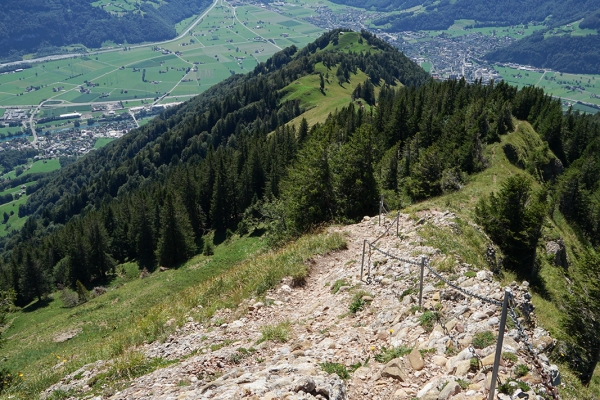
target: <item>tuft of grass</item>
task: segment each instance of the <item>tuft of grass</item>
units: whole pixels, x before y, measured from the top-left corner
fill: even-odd
[[[476,273],[473,271],[468,271],[464,273],[464,276],[469,278],[473,278],[476,277]]]
[[[385,364],[392,360],[403,356],[408,354],[412,351],[413,347],[398,346],[400,347],[396,347],[390,348],[382,347],[379,353],[374,356],[375,361]]]
[[[440,313],[436,311],[432,311],[428,310],[423,313],[419,318],[419,322],[421,326],[426,330],[424,331],[430,332],[433,330],[435,323],[439,321],[441,317]]]
[[[339,363],[328,362],[324,362],[319,364],[323,370],[329,374],[337,374],[340,379],[347,380],[351,378],[350,373],[344,365]]]
[[[496,342],[496,338],[494,334],[490,331],[482,331],[476,333],[473,337],[472,343],[475,348],[480,349],[486,348]]]
[[[349,306],[349,309],[350,313],[355,314],[360,311],[364,309],[365,305],[367,305],[368,301],[364,300],[363,299],[364,296],[372,296],[371,294],[365,291],[361,290],[356,293],[355,293],[351,302]]]
[[[261,328],[261,332],[262,336],[257,342],[257,344],[267,341],[272,341],[282,343],[284,343],[288,341],[291,331],[290,327],[291,325],[290,321],[286,320],[275,325],[267,325]]]
[[[518,357],[513,353],[507,352],[503,352],[502,355],[502,359],[508,362],[512,363],[516,363],[518,359]]]
[[[523,364],[518,364],[520,365],[516,365],[514,369],[515,375],[515,376],[520,377],[526,376],[529,371],[529,369],[527,365]]]
[[[210,346],[210,350],[214,352],[224,347],[229,345],[229,344],[233,343],[233,340],[227,339],[219,343],[214,344]]]
[[[460,379],[457,379],[455,382],[460,386],[463,391],[467,390],[470,384],[468,381]]]
[[[342,286],[349,286],[348,282],[344,279],[338,279],[340,280],[336,280],[331,288],[331,292],[334,294],[336,294]]]
[[[511,378],[510,377],[507,381],[500,385],[498,387],[499,392],[504,394],[511,395],[515,392],[517,388],[522,390],[523,392],[527,392],[532,389],[525,383]],[[516,383],[516,385],[511,384],[512,382]]]
[[[113,385],[119,381],[128,380],[132,380],[136,378],[147,374],[157,369],[165,367],[176,362],[163,359],[163,358],[156,358],[148,359],[141,351],[129,350],[116,358],[108,370],[93,377],[88,383],[91,387],[102,388]]]
[[[472,357],[470,360],[470,371],[472,372],[476,372],[478,371],[480,366],[479,359],[476,357]]]
[[[255,352],[256,352],[256,349],[252,348],[247,349],[243,347],[239,347],[241,348],[238,348],[236,353],[232,354],[229,359],[231,363],[235,364],[239,364],[246,358]]]

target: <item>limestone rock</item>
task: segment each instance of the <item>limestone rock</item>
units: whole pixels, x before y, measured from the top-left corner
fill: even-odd
[[[420,352],[417,348],[416,345],[408,356],[408,359],[412,368],[417,371],[421,371],[424,367],[424,361]]]
[[[438,396],[438,400],[447,400],[451,397],[457,394],[461,391],[461,388],[459,384],[454,381],[449,381],[446,385],[442,390]]]
[[[387,363],[384,367],[380,374],[382,378],[390,377],[396,380],[403,382],[407,380],[407,376],[403,369],[403,364],[401,358],[396,358]]]

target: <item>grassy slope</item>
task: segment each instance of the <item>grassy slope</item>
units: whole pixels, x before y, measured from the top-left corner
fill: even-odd
[[[307,271],[304,261],[317,254],[321,254],[345,246],[342,236],[322,234],[304,237],[278,251],[263,253],[266,246],[262,238],[245,237],[216,247],[214,257],[197,256],[178,269],[153,273],[149,278],[139,279],[136,264],[130,263],[118,268],[123,270],[111,284],[107,293],[75,308],[64,308],[56,293],[47,305],[40,307],[35,303],[13,315],[13,321],[5,336],[7,340],[5,351],[11,370],[22,372],[26,379],[7,394],[16,398],[29,399],[65,375],[85,364],[100,359],[126,357],[132,346],[164,338],[191,315],[200,320],[211,316],[217,308],[236,306],[243,299],[254,294],[259,296],[286,276],[304,277]],[[64,343],[53,343],[54,335],[74,329],[83,330],[78,336]],[[174,323],[166,324],[171,319]]]
[[[351,102],[351,94],[359,83],[363,83],[368,77],[363,71],[358,70],[356,75],[351,74],[350,82],[339,86],[336,75],[337,65],[328,70],[321,62],[315,66],[315,73],[301,78],[281,90],[286,94],[282,101],[299,99],[301,106],[307,109],[305,113],[291,121],[290,124],[298,126],[302,118],[306,118],[309,126],[325,120],[329,114],[346,106]],[[368,47],[367,43],[358,44],[359,33],[352,32],[341,35],[337,47],[330,43],[323,51],[338,49],[346,52],[377,51]],[[326,79],[324,93],[320,92],[320,80],[319,73],[328,74],[330,78]],[[379,87],[375,86],[376,97],[379,92]]]
[[[66,368],[80,365],[100,356],[104,351],[104,343],[113,343],[113,339],[117,333],[136,323],[138,319],[145,316],[155,306],[163,302],[169,303],[183,291],[194,285],[207,280],[228,269],[233,265],[265,247],[263,240],[259,238],[244,238],[217,247],[213,257],[197,256],[178,269],[160,273],[156,272],[146,279],[138,279],[139,271],[135,263],[126,264],[117,268],[119,276],[110,283],[108,293],[74,308],[64,308],[58,292],[52,294],[48,303],[41,307],[35,302],[22,310],[12,315],[13,320],[10,327],[4,334],[7,341],[3,351],[9,360],[7,366],[14,371],[21,371],[28,377],[43,384],[46,378],[52,378],[51,368],[58,363],[57,357],[68,359],[70,364]],[[82,329],[82,333],[73,339],[63,343],[53,343],[54,335],[74,329]],[[41,376],[37,371],[43,371]],[[60,372],[66,371],[62,367]]]
[[[474,206],[481,197],[499,190],[503,181],[516,174],[527,174],[527,172],[511,164],[505,155],[502,146],[508,143],[516,146],[523,151],[530,151],[542,143],[539,137],[528,122],[519,121],[514,132],[503,137],[501,142],[489,146],[485,151],[491,165],[484,171],[472,176],[462,190],[425,201],[408,207],[407,212],[412,213],[428,209],[449,210],[457,214],[460,236],[449,229],[436,229],[426,226],[422,233],[428,244],[441,249],[445,253],[455,253],[465,261],[479,268],[486,268],[487,264],[484,257],[489,240],[480,231],[469,224],[474,218]],[[571,263],[568,273],[568,279],[580,281],[584,271],[579,270],[574,262],[588,245],[581,240],[559,212],[555,211],[551,218],[547,218],[538,249],[538,258],[541,263],[539,281],[533,289],[533,302],[536,308],[535,312],[539,323],[555,337],[559,339],[570,334],[561,329],[560,321],[564,316],[561,306],[563,295],[568,292],[567,274],[559,267],[554,266],[546,256],[545,245],[547,241],[562,237],[567,247],[569,259]],[[583,388],[571,372],[562,365],[561,370],[565,387],[559,389],[563,398],[600,398],[600,368],[597,368],[592,382],[588,388]],[[507,285],[517,277],[511,273],[503,273],[503,282]],[[541,187],[536,182],[534,187]]]

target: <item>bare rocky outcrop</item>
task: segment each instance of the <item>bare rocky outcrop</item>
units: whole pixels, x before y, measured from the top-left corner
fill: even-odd
[[[391,220],[385,219],[383,226],[367,217],[359,224],[329,229],[347,234],[348,249],[313,259],[310,275],[303,286],[293,287],[291,279],[286,279],[262,298],[249,299],[234,310],[220,310],[210,321],[200,322],[191,320],[164,341],[147,344],[137,349],[149,357],[176,361],[171,365],[135,379],[117,393],[107,390],[94,399],[325,399],[334,400],[357,399],[483,399],[487,397],[496,342],[477,349],[473,342],[479,332],[489,331],[497,336],[500,314],[498,307],[444,285],[431,273],[426,271],[424,286],[424,310],[416,307],[419,267],[376,252],[367,255],[365,260],[372,284],[360,282],[363,239],[374,240],[383,235],[376,244],[381,250],[407,260],[419,260],[422,254],[434,259],[448,257],[439,250],[423,245],[418,231],[428,224],[453,229],[455,215],[447,212],[428,211],[419,214],[417,219],[400,215],[399,237],[394,230],[384,233]],[[514,355],[503,359],[500,369],[500,378],[503,382],[514,375],[514,365],[527,364],[530,371],[523,379],[532,389],[528,392],[515,391],[513,398],[539,399],[534,390],[545,391],[539,371],[534,366],[518,329],[512,327],[506,333],[502,351]],[[560,381],[558,371],[543,354],[555,344],[548,333],[535,325],[535,317],[527,282],[510,285],[524,327],[544,369],[550,373],[555,382]],[[476,268],[457,261],[454,271],[443,276],[474,294],[501,301],[505,291],[487,269],[471,273]],[[76,398],[94,398],[90,387],[93,377],[111,366],[108,360],[85,367],[68,376],[45,392],[48,397],[56,389],[77,393]],[[285,321],[290,321],[288,341],[261,341],[264,326],[274,326]],[[425,309],[436,317],[431,326],[423,323]],[[357,300],[362,305],[355,314],[349,311],[349,305]]]

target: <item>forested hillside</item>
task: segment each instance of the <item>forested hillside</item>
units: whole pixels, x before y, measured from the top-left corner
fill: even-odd
[[[519,41],[507,47],[496,50],[486,55],[487,60],[498,62],[510,62],[550,69],[562,72],[589,74],[600,74],[600,35],[574,36],[555,36],[544,38],[544,33],[540,32]],[[590,20],[590,24],[595,23]]]
[[[570,262],[585,278],[564,271],[564,279],[575,279],[565,297],[549,299],[566,314],[561,326],[573,335],[561,338],[559,361],[570,365],[582,380],[588,383],[599,357],[596,319],[580,320],[581,312],[593,316],[600,306],[600,291],[597,282],[600,260],[591,246],[600,244],[597,210],[600,197],[598,166],[600,131],[599,117],[570,112],[563,116],[561,103],[531,86],[520,90],[507,84],[467,84],[464,80],[437,82],[393,47],[365,32],[357,33],[336,29],[301,50],[294,47],[283,50],[245,76],[236,75],[115,142],[38,181],[19,213],[30,217],[22,230],[1,241],[3,252],[0,262],[0,290],[15,290],[20,306],[43,297],[57,287],[90,287],[111,278],[118,263],[135,259],[140,268],[174,267],[201,251],[210,254],[212,242],[224,240],[235,231],[244,235],[260,227],[275,242],[292,238],[323,223],[353,221],[377,212],[377,201],[382,192],[395,208],[440,195],[460,191],[470,179],[490,166],[487,147],[502,140],[520,124],[532,126],[522,139],[535,144],[525,150],[509,144],[502,149],[523,174],[504,185],[498,196],[485,197],[476,205],[479,222],[502,251],[505,270],[534,281],[534,289],[544,293],[544,284],[535,279],[538,245],[544,221],[565,218],[580,234],[581,251]],[[352,102],[311,126],[301,115],[307,111],[301,99],[285,100],[290,86],[301,86],[314,76],[314,87],[303,87],[328,102],[328,90],[335,85],[346,87],[359,74],[366,79],[352,89]],[[485,222],[498,220],[498,227]]]
[[[46,52],[48,48],[76,44],[82,44],[88,47],[99,48],[104,41],[113,41],[117,43],[138,43],[146,41],[157,41],[171,38],[176,35],[174,24],[195,14],[208,7],[210,0],[170,0],[158,3],[141,2],[139,8],[120,17],[109,13],[98,7],[93,6],[89,0],[4,0],[2,4],[2,13],[0,13],[0,57],[15,58],[22,54],[33,52]]]
[[[447,29],[458,19],[472,19],[476,21],[476,26],[505,26],[547,21],[550,25],[558,25],[574,21],[587,16],[600,7],[595,0],[569,0],[565,1],[553,0],[475,0],[409,1],[391,2],[387,0],[371,0],[364,2],[353,0],[332,0],[337,3],[385,11],[405,9],[422,4],[424,9],[417,10],[412,13],[393,14],[374,22],[378,25],[390,24],[387,29],[391,31],[414,30],[442,30]]]

